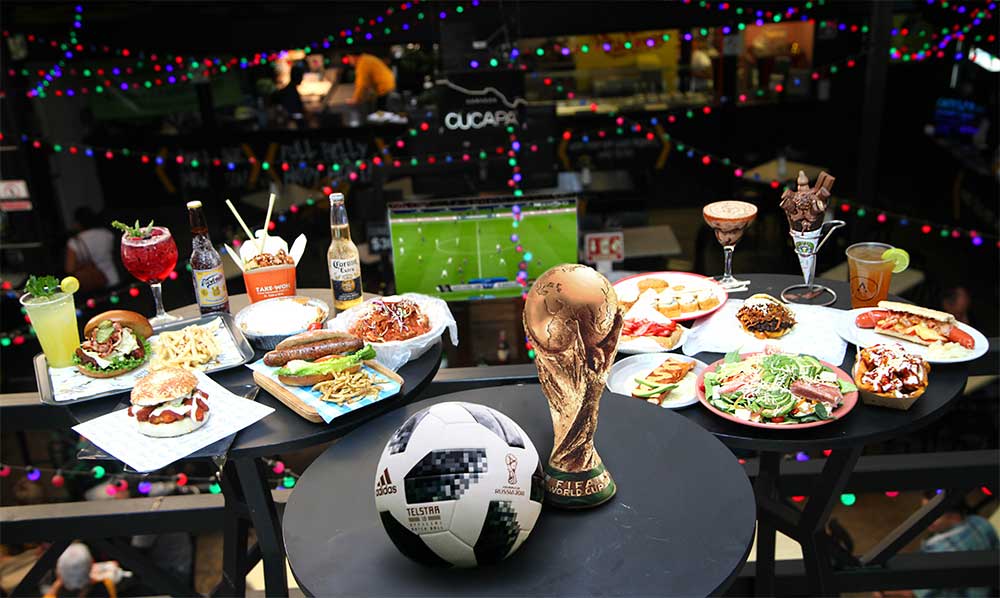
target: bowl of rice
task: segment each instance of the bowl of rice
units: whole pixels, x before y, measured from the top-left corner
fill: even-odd
[[[305,331],[315,324],[323,325],[329,315],[329,305],[322,300],[303,296],[292,296],[268,299],[251,304],[239,311],[235,317],[236,324],[256,350],[272,351],[278,343],[288,337]]]

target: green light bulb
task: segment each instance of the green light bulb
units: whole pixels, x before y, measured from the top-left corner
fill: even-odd
[[[218,483],[214,483],[209,486],[209,490],[211,494],[220,494],[222,490],[221,491],[221,487]]]
[[[91,473],[95,479],[101,479],[105,476],[106,472],[105,467],[98,465],[91,469]]]
[[[283,479],[283,485],[287,488],[293,488],[296,483],[296,479],[292,476],[285,476]]]
[[[587,44],[583,44],[580,48],[580,51],[583,53],[588,53],[589,51],[589,47]]]
[[[536,49],[536,55],[541,56],[542,56],[546,53],[545,52],[543,48],[540,48]]]
[[[841,503],[845,506],[851,506],[855,504],[857,499],[855,494],[850,493],[840,494],[840,499]]]

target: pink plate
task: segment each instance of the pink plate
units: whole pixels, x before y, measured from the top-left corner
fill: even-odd
[[[737,423],[754,427],[783,430],[794,430],[820,426],[836,421],[843,417],[855,407],[858,401],[858,392],[854,391],[844,395],[842,404],[832,412],[833,419],[823,420],[796,425],[752,422],[744,420],[722,411],[711,405],[706,398],[704,390],[704,377],[706,373],[714,371],[725,359],[721,359],[711,364],[700,373],[696,382],[696,390],[699,401],[707,408],[718,416]],[[838,378],[853,383],[852,377],[840,368],[824,361],[820,361],[824,366],[829,368],[836,373]],[[742,359],[751,356],[756,353],[749,353],[741,355]]]
[[[681,284],[713,291],[719,301],[718,305],[710,309],[686,313],[670,319],[676,321],[691,321],[709,315],[720,309],[728,299],[728,293],[718,282],[711,278],[697,274],[678,271],[660,271],[643,273],[623,278],[615,282],[613,286],[617,291],[627,286],[636,286],[640,280],[647,278],[661,278],[666,280],[670,286]]]

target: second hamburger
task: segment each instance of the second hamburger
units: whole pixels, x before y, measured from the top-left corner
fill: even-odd
[[[190,372],[181,368],[170,367],[153,371],[138,380],[131,392],[131,405],[128,409],[128,415],[135,418],[140,433],[154,437],[170,437],[182,435],[193,431],[203,426],[209,418],[208,394],[197,388],[198,378]]]

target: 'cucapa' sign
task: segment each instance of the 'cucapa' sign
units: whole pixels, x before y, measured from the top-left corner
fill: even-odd
[[[494,111],[450,112],[446,114],[444,120],[445,127],[450,130],[476,130],[491,127],[504,127],[518,124],[516,110],[496,110]]]

